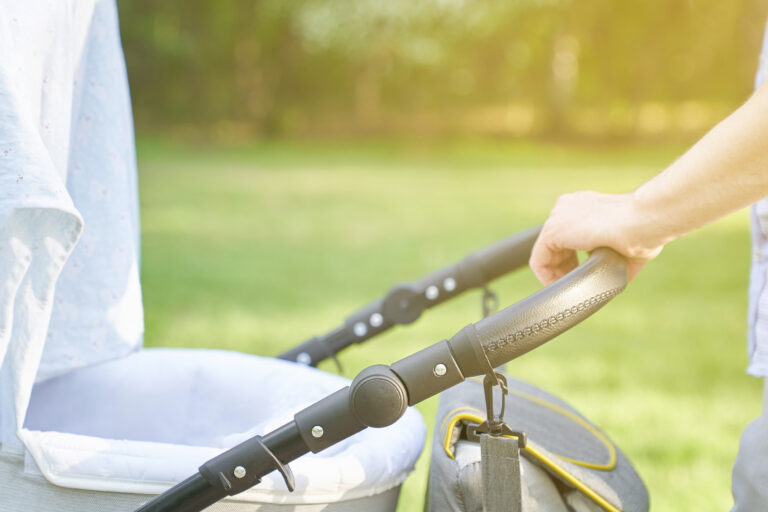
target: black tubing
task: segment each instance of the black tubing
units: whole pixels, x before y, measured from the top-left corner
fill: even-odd
[[[462,263],[469,262],[477,264],[485,282],[489,282],[521,267],[526,266],[530,257],[532,248],[540,232],[541,227],[535,227],[500,240],[467,256]]]
[[[325,359],[331,357],[350,345],[363,342],[397,325],[409,324],[419,318],[423,311],[438,305],[470,289],[483,287],[492,281],[527,264],[531,251],[540,231],[540,227],[534,227],[501,240],[468,255],[459,262],[449,265],[420,278],[409,284],[403,284],[393,287],[384,298],[373,302],[349,316],[342,326],[322,336],[310,339],[278,356],[278,358],[315,366]],[[427,289],[435,290],[435,295],[427,297]],[[374,324],[370,319],[377,315],[379,320]],[[362,326],[362,332],[353,330],[357,325]]]
[[[198,472],[146,503],[134,512],[198,512],[226,497],[229,493],[222,489],[218,482],[214,485],[206,479],[202,473]],[[279,460],[289,462],[307,453],[309,449],[302,439],[296,423],[292,421],[268,433],[261,440]],[[237,446],[206,462],[201,468],[212,463],[218,459],[232,453],[249,441]],[[244,466],[248,466],[250,454],[241,452],[237,455],[242,456]],[[272,471],[271,465],[269,471],[263,472],[261,476]],[[251,480],[249,487],[258,483]],[[264,459],[259,459],[257,463],[263,463]],[[251,474],[259,475],[257,471]]]
[[[226,494],[208,484],[200,473],[196,473],[161,495],[156,497],[139,508],[135,512],[198,512],[224,498]]]
[[[474,324],[476,332],[486,356],[493,367],[499,366],[537,347],[572,327],[595,312],[624,289],[627,283],[627,264],[625,259],[610,249],[602,248],[594,251],[587,261],[562,278],[532,295]]]

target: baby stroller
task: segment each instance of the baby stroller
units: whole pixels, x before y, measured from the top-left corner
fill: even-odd
[[[35,387],[22,434],[38,449],[24,460],[0,459],[7,484],[0,489],[3,510],[93,510],[186,511],[211,510],[382,511],[395,509],[401,484],[413,466],[423,445],[424,425],[418,413],[408,407],[444,391],[435,434],[427,505],[430,510],[616,511],[643,512],[648,508],[647,492],[628,461],[600,431],[568,405],[534,387],[508,378],[496,368],[540,345],[585,319],[622,291],[626,283],[626,261],[608,249],[597,250],[581,266],[551,286],[389,366],[375,364],[359,373],[352,382],[311,368],[320,361],[397,325],[414,322],[424,310],[472,288],[484,288],[484,311],[489,314],[496,297],[485,287],[490,281],[525,264],[539,230],[531,230],[493,245],[411,284],[395,286],[386,296],[351,315],[339,329],[308,341],[281,356],[284,361],[219,351],[154,349],[46,381]],[[575,425],[582,430],[574,436],[569,433]]]

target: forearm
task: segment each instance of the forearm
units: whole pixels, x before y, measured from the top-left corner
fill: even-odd
[[[550,214],[532,251],[530,265],[543,284],[547,284],[564,275],[577,265],[576,250],[589,251],[597,247],[611,247],[628,258],[630,280],[650,260],[657,256],[665,244],[699,227],[768,196],[768,84],[759,90],[740,108],[715,127],[692,148],[665,170],[630,194],[605,194],[589,191],[577,192],[560,196]]]
[[[634,221],[640,243],[649,247],[660,246],[710,222],[768,196],[768,86],[763,86],[741,107],[714,128],[687,152],[663,172],[636,190],[633,196]]]

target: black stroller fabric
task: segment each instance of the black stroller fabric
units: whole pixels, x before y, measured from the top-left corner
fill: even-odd
[[[535,386],[509,377],[504,420],[513,430],[526,432],[528,440],[528,446],[521,451],[523,512],[648,512],[650,499],[643,482],[627,458],[605,434],[565,402]],[[427,509],[433,511],[482,511],[482,475],[479,443],[468,441],[464,436],[466,424],[484,422],[486,414],[482,381],[471,379],[441,394],[433,440]]]

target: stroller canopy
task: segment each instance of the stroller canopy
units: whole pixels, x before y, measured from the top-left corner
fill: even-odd
[[[0,406],[3,451],[19,453],[22,449],[16,434],[22,426],[34,382],[126,355],[141,347],[143,322],[138,266],[138,229],[136,173],[130,105],[114,3],[110,1],[56,2],[46,7],[1,0],[0,35],[0,240],[0,348],[2,391]]]

